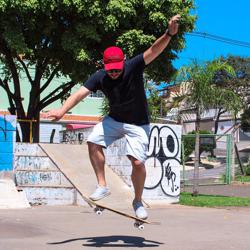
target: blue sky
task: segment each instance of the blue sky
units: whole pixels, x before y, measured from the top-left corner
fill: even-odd
[[[250,8],[250,0],[195,0],[197,9],[195,11],[198,17],[194,31],[199,32],[203,32],[214,35],[231,39],[250,43],[250,20],[249,16]],[[238,55],[246,57],[250,57],[250,47],[242,47],[208,39],[209,38],[204,38],[186,35],[186,47],[182,52],[178,54],[179,58],[174,62],[174,66],[177,68],[190,63],[192,58],[196,59],[201,62],[228,55]]]

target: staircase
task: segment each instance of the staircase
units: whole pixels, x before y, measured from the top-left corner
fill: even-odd
[[[15,180],[18,190],[21,190],[25,192],[27,199],[31,205],[73,205],[77,204],[84,205],[86,204],[80,196],[76,190],[70,182],[57,167],[55,164],[46,154],[40,147],[39,144],[35,144],[17,143],[16,148],[14,164],[15,176]]]

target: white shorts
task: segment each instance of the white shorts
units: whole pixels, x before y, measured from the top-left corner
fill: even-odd
[[[147,158],[146,152],[147,154],[148,149],[150,126],[149,124],[140,126],[138,125],[129,124],[115,121],[114,119],[107,115],[103,120],[103,121],[97,124],[93,129],[92,133],[88,137],[87,141],[95,144],[100,145],[106,148],[116,140],[125,137],[126,139],[126,152],[125,152],[127,156],[132,156],[136,159],[144,163]]]

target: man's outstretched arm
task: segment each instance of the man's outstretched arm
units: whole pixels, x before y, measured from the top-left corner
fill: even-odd
[[[171,39],[171,36],[175,35],[178,31],[179,22],[180,18],[180,15],[174,15],[170,20],[168,24],[168,28],[166,32],[159,38],[154,42],[150,48],[145,51],[143,55],[145,64],[147,65],[149,64],[160,55],[167,46],[169,43]]]
[[[89,94],[91,92],[86,87],[82,86],[82,87],[70,96],[65,102],[62,107],[58,109],[54,109],[49,111],[44,115],[42,116],[45,118],[50,118],[54,121],[60,120],[66,112],[67,112],[77,104]]]

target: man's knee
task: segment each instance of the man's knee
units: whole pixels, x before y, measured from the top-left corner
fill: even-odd
[[[128,157],[131,162],[133,167],[138,168],[144,168],[145,167],[143,162],[137,159],[132,156],[129,155]]]
[[[102,146],[91,142],[87,142],[89,151],[90,153],[94,153],[94,152],[102,150]]]

